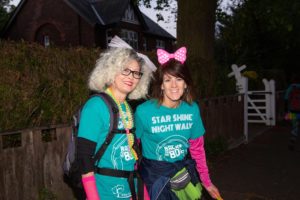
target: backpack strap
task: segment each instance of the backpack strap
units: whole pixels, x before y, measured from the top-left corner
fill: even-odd
[[[106,138],[104,142],[100,148],[95,155],[94,158],[95,163],[100,160],[105,151],[112,140],[113,137],[116,132],[119,132],[119,130],[117,130],[118,124],[119,111],[117,106],[113,99],[107,94],[103,92],[99,93],[95,93],[90,96],[90,98],[97,96],[104,100],[105,103],[108,107],[110,114],[110,125],[108,133]]]
[[[119,111],[118,107],[115,102],[108,94],[104,92],[99,92],[101,93],[92,93],[94,94],[90,95],[90,98],[97,96],[103,99],[109,110],[110,114],[110,125],[108,133],[104,142],[100,148],[96,153],[94,157],[94,161],[95,163],[100,160],[100,159],[104,153],[108,146],[111,142],[113,138],[115,133],[119,133],[126,134],[126,130],[122,130],[118,129]]]
[[[121,170],[105,168],[96,168],[96,170],[95,172],[102,175],[110,176],[122,178],[126,178],[128,182],[130,191],[132,196],[132,200],[143,199],[143,192],[144,188],[143,187],[143,183],[141,178],[137,170],[131,171]],[[134,178],[137,178],[138,184],[138,194],[137,196],[134,182]]]

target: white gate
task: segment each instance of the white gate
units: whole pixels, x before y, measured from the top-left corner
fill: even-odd
[[[264,85],[264,90],[252,91],[248,91],[248,78],[241,75],[241,71],[247,67],[245,65],[238,67],[237,65],[233,64],[231,67],[233,71],[228,74],[228,78],[234,76],[236,80],[236,89],[239,94],[245,95],[244,102],[244,133],[247,143],[248,139],[248,123],[263,123],[269,126],[274,126],[276,122],[275,112],[275,81],[273,80],[267,81],[269,80],[263,79],[262,81]]]

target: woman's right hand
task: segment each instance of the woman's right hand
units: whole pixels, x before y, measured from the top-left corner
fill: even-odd
[[[212,198],[219,200],[223,200],[217,188],[217,187],[212,184],[210,186],[206,188],[206,189]]]

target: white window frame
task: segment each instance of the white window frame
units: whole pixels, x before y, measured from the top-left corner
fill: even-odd
[[[44,47],[49,47],[50,45],[50,39],[49,35],[44,35],[43,38]]]
[[[128,5],[128,6],[122,19],[122,21],[135,24],[139,24],[139,22],[133,8],[131,7],[133,6]]]
[[[156,48],[160,48],[165,49],[165,41],[157,39],[156,42]]]
[[[121,32],[121,38],[129,44],[133,49],[138,50],[138,33],[134,31],[125,29],[122,29]]]
[[[144,36],[143,41],[143,50],[146,51],[147,51],[147,40]]]
[[[109,43],[113,37],[112,30],[113,29],[107,29],[106,32],[106,45],[107,47]]]

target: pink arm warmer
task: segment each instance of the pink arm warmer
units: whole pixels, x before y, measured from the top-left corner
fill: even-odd
[[[150,198],[146,187],[144,184],[144,200],[150,200]]]
[[[209,172],[206,161],[206,156],[204,146],[204,139],[202,135],[201,137],[200,137],[196,139],[191,139],[189,140],[190,146],[190,152],[191,156],[196,162],[196,168],[200,176],[200,178],[205,188],[206,188],[212,185],[209,174]]]
[[[97,189],[96,184],[95,176],[93,174],[92,176],[82,177],[82,181],[83,185],[87,198],[87,200],[100,200],[100,197],[99,197]]]

